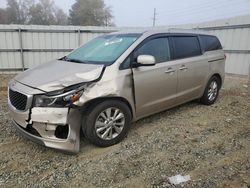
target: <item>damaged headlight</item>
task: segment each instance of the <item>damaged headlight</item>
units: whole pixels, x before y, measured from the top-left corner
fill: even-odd
[[[82,95],[84,90],[83,88],[79,88],[71,91],[66,92],[62,91],[49,93],[45,95],[35,95],[34,97],[34,101],[33,106],[38,107],[65,107],[69,106],[75,102],[79,100],[79,99]]]

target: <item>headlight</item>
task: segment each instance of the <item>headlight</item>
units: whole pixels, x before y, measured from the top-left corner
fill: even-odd
[[[38,107],[62,107],[69,106],[75,102],[79,100],[83,93],[83,89],[76,89],[78,90],[73,90],[65,93],[54,95],[54,96],[50,94],[51,95],[35,95],[34,97],[34,101],[33,106]]]

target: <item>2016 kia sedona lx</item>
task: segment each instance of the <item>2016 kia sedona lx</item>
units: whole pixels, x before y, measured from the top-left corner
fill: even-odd
[[[167,29],[169,30],[152,30],[140,32],[121,32],[104,35],[94,39],[75,50],[63,58],[35,67],[20,74],[10,81],[8,91],[8,103],[14,124],[19,132],[32,140],[49,147],[71,152],[79,152],[80,135],[81,129],[88,140],[98,146],[111,146],[121,141],[127,135],[131,122],[195,99],[199,99],[203,104],[210,105],[215,102],[224,79],[225,56],[219,41],[215,36],[205,34],[199,31]]]

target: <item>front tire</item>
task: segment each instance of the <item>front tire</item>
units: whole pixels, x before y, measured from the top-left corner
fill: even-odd
[[[214,76],[209,79],[211,80],[209,80],[203,95],[201,99],[200,100],[202,104],[206,105],[210,105],[214,104],[218,97],[219,93],[220,85],[220,81],[218,77]]]
[[[120,101],[116,100],[108,100],[97,104],[93,106],[85,117],[82,124],[82,128],[85,136],[90,142],[98,146],[102,147],[106,147],[114,145],[121,141],[127,135],[131,122],[132,117],[131,112],[128,106],[124,103]]]

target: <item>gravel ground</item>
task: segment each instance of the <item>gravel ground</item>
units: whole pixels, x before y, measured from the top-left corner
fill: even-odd
[[[74,155],[68,155],[36,144],[18,135],[11,123],[7,107],[6,92],[1,92],[0,109],[0,187],[204,187],[208,188],[221,187],[237,187],[250,188],[250,85],[246,80],[237,78],[227,78],[217,103],[209,107],[192,102],[146,118],[134,123],[127,138],[119,144],[108,148],[99,148],[90,144],[82,138],[80,154]],[[168,177],[178,174],[191,176],[191,181],[176,186],[169,184]],[[0,81],[7,80],[4,76]],[[6,84],[1,87],[3,91]]]

